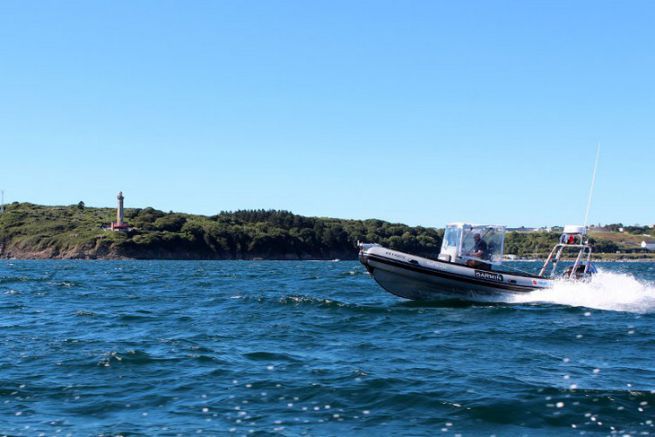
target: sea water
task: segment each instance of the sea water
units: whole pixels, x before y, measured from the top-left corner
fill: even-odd
[[[589,284],[560,283],[553,289],[481,303],[420,303],[404,301],[384,292],[357,262],[121,261],[5,261],[0,261],[0,435],[229,435],[341,435],[345,434],[416,435],[639,435],[655,432],[655,263],[600,264],[601,273]],[[512,265],[534,270],[535,264]]]

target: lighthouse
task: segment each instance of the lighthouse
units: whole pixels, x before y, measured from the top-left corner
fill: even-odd
[[[130,226],[124,222],[124,197],[122,191],[117,194],[117,202],[116,221],[111,223],[110,229],[113,231],[130,231]]]
[[[117,212],[116,225],[119,226],[123,225],[124,217],[124,210],[123,206],[124,198],[122,191],[118,193],[117,200],[118,200],[117,205]]]

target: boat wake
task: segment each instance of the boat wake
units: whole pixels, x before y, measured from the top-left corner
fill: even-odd
[[[655,313],[655,284],[651,282],[643,282],[628,274],[624,274],[600,271],[592,277],[590,282],[578,282],[558,281],[553,288],[534,291],[524,295],[508,297],[508,302],[515,303],[550,303],[603,310],[632,312],[639,313]]]

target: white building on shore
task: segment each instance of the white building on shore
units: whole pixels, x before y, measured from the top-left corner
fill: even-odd
[[[655,251],[655,241],[649,241],[651,242],[643,241],[641,243],[641,248],[644,249],[651,251]]]

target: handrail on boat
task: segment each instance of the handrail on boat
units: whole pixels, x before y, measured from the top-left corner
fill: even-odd
[[[579,249],[577,256],[571,270],[569,277],[574,274],[581,262],[584,253],[586,252],[586,261],[584,265],[585,267],[583,272],[583,276],[587,275],[589,271],[589,267],[591,264],[591,258],[592,248],[587,244],[575,244],[559,243],[554,246],[539,272],[539,276],[543,278],[549,264],[552,262],[552,266],[549,277],[553,277],[554,274],[563,251],[569,248]]]

